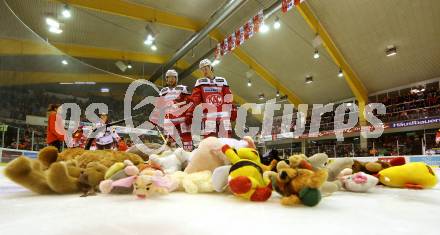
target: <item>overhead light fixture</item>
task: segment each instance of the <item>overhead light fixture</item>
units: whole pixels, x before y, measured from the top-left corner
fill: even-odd
[[[342,69],[339,69],[338,77],[342,78],[344,76],[343,73]]]
[[[73,83],[76,85],[94,85],[97,83],[95,82],[87,82],[77,81]]]
[[[315,59],[321,58],[320,57],[320,55],[318,49],[315,49],[315,51],[313,57]]]
[[[396,46],[392,45],[391,45],[389,46],[388,46],[385,52],[386,52],[386,56],[390,57],[391,56],[397,55],[397,50]]]
[[[261,33],[267,33],[269,31],[269,27],[263,22],[262,23],[259,30]]]
[[[46,23],[49,27],[49,32],[57,34],[59,34],[63,32],[60,28],[60,23],[56,20],[50,17],[47,17],[46,19]]]
[[[352,106],[352,103],[347,103],[347,106],[350,107]]]
[[[121,70],[123,72],[125,72],[128,68],[128,67],[125,63],[121,61],[116,61],[118,62],[115,62],[116,67],[120,68],[118,69]]]
[[[248,80],[247,86],[250,87],[252,86],[251,80]]]
[[[71,16],[71,14],[70,7],[66,4],[63,9],[62,14],[64,18],[70,18]]]
[[[262,94],[259,94],[259,98],[260,100],[264,100],[265,98],[264,93],[260,93]]]
[[[278,17],[277,16],[274,22],[274,26],[273,24],[274,28],[274,29],[278,29],[282,26],[281,25],[280,21]]]
[[[155,40],[155,38],[152,34],[148,34],[147,38],[145,39],[144,44],[149,46],[152,45]]]
[[[46,24],[50,26],[51,27],[58,28],[60,27],[60,23],[56,20],[50,17],[47,17],[46,20]]]
[[[280,97],[280,94],[278,90],[277,89],[276,97]]]
[[[64,59],[60,62],[64,65],[68,65],[68,61]]]
[[[147,36],[145,40],[144,39],[144,44],[148,46],[154,45],[153,44],[156,38],[156,34],[153,29],[151,24],[150,23],[146,25],[145,29],[147,33]]]
[[[214,67],[214,66],[218,65],[221,61],[217,59],[214,59],[211,65]]]
[[[131,62],[128,62],[127,67],[128,69],[132,69],[132,65]]]
[[[313,81],[313,77],[311,76],[307,76],[305,80],[305,83],[308,84],[312,83]]]
[[[49,32],[56,34],[60,34],[64,31],[60,29],[59,28],[51,27],[50,27],[49,30]]]
[[[108,88],[102,88],[100,89],[101,93],[107,93],[111,90]]]
[[[246,73],[246,77],[249,79],[253,76],[254,72],[254,71],[251,67]]]
[[[61,82],[58,84],[63,85],[72,85],[75,83],[71,82]]]
[[[153,43],[150,48],[151,50],[156,51],[157,50],[157,46]]]

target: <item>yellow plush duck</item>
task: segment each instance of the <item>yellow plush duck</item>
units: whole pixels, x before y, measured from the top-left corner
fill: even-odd
[[[404,165],[398,166],[390,167],[379,172],[379,179],[381,183],[387,186],[391,187],[406,188],[419,189],[430,188],[434,187],[437,183],[437,177],[431,167],[424,163],[418,162],[413,163],[409,163]]]
[[[237,150],[233,149],[229,145],[225,145],[221,148],[223,152],[232,163],[229,173],[229,187],[234,195],[253,201],[265,201],[270,198],[272,191],[271,182],[268,177],[263,177],[263,172],[268,166],[261,164],[258,152],[252,148],[241,148]]]

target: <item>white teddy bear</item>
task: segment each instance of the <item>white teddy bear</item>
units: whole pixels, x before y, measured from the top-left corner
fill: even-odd
[[[177,148],[174,152],[172,151],[166,151],[160,155],[156,155],[156,154],[151,155],[149,159],[153,162],[160,165],[163,170],[165,174],[171,174],[177,171],[181,171],[185,168],[189,161],[191,157],[191,153],[186,151],[181,148]]]
[[[178,191],[184,191],[188,193],[194,194],[199,193],[206,193],[213,192],[214,188],[212,184],[212,173],[209,171],[203,171],[189,174],[181,171],[178,171],[171,175],[170,175],[173,180],[173,190]]]

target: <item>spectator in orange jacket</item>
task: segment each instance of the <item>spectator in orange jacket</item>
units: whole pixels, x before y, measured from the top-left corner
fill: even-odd
[[[61,117],[57,115],[57,111],[60,106],[59,104],[50,104],[48,108],[48,118],[47,135],[46,142],[49,146],[53,146],[57,148],[60,153],[62,147],[64,143],[64,135],[56,131],[56,122],[57,118],[60,118],[59,120],[61,122]]]
[[[118,143],[118,150],[121,151],[125,151],[129,148],[128,147],[124,139],[125,138],[121,138]]]

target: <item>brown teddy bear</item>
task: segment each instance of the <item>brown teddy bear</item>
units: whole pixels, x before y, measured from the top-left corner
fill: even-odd
[[[73,193],[81,191],[85,192],[91,190],[95,189],[104,178],[105,170],[116,162],[122,162],[127,159],[131,161],[136,165],[143,164],[142,158],[137,155],[129,153],[106,150],[100,150],[92,151],[76,148],[68,149],[58,154],[56,147],[45,147],[40,151],[36,160],[21,156],[8,163],[4,170],[5,175],[12,181],[38,194],[51,194],[56,193],[60,194]]]
[[[353,173],[362,172],[375,176],[376,175],[382,170],[388,168],[392,166],[398,166],[403,165],[407,162],[406,161],[404,157],[398,157],[394,158],[389,161],[384,161],[380,160],[373,162],[363,162],[355,160],[352,167]]]
[[[273,189],[282,195],[281,203],[284,205],[294,205],[302,203],[307,206],[315,206],[321,201],[321,194],[319,190],[321,186],[327,179],[328,174],[326,169],[313,169],[312,165],[308,162],[306,157],[302,155],[296,155],[289,157],[289,164],[283,161],[277,164],[277,173],[273,172],[266,173],[271,177]]]

